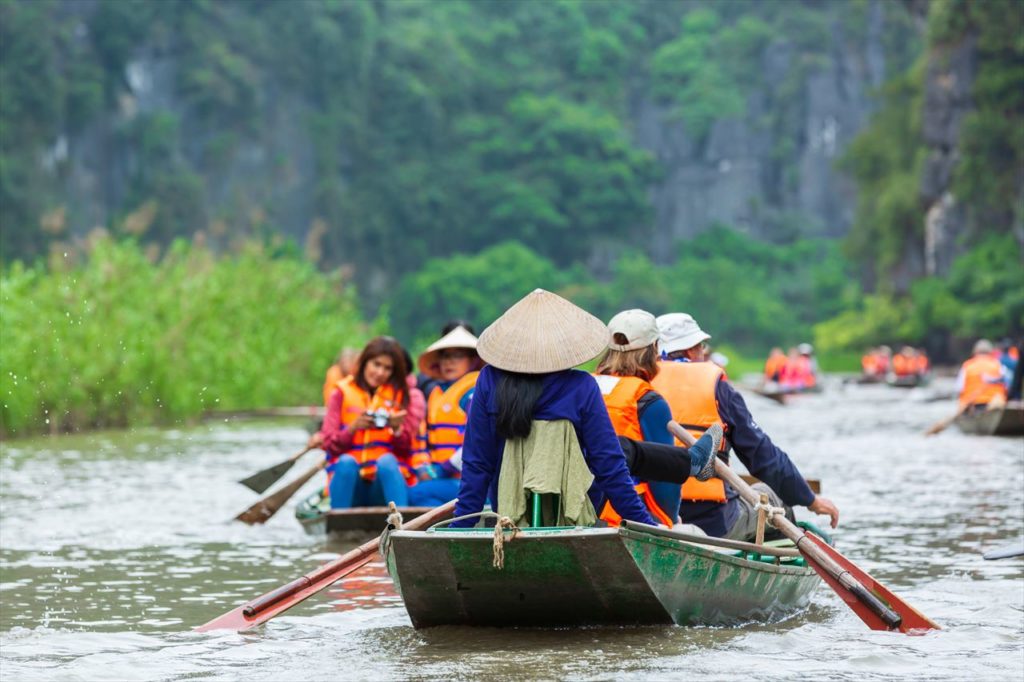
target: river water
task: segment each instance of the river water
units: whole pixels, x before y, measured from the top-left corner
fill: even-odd
[[[374,564],[251,633],[192,633],[190,629],[331,559],[349,547],[303,534],[287,506],[265,526],[252,528],[228,521],[256,498],[234,480],[281,460],[301,447],[307,435],[296,422],[214,423],[184,430],[140,430],[5,442],[0,463],[0,677],[4,680],[233,680],[542,678],[547,679],[804,679],[1024,680],[1024,558],[982,561],[982,552],[1019,542],[1024,533],[1024,439],[965,436],[952,427],[932,439],[921,436],[926,427],[956,410],[953,402],[928,400],[952,388],[946,384],[907,391],[878,386],[843,386],[836,380],[823,395],[800,396],[784,407],[751,395],[747,401],[759,422],[840,508],[843,516],[835,537],[839,550],[945,628],[918,638],[870,631],[823,583],[808,610],[781,623],[712,628],[655,627],[530,630],[444,628],[415,632],[381,565]]]

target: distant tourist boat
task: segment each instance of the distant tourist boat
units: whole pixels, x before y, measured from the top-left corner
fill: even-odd
[[[357,538],[369,537],[381,533],[386,526],[389,513],[388,507],[381,506],[363,507],[356,507],[345,509],[330,509],[329,503],[320,492],[316,492],[300,502],[296,507],[295,516],[307,534],[314,535],[332,534]],[[404,521],[408,521],[430,510],[430,507],[399,507],[399,511]]]
[[[620,528],[542,528],[503,532],[500,568],[494,530],[485,528],[390,532],[381,547],[389,570],[415,628],[447,625],[552,627],[598,625],[723,625],[754,621],[776,621],[805,609],[821,580],[788,539],[760,545],[688,534],[627,522]]]
[[[891,387],[900,388],[914,388],[927,385],[929,382],[929,376],[917,374],[898,376],[893,374],[886,378],[886,384]]]
[[[955,423],[964,433],[980,435],[1012,436],[1024,435],[1024,402],[1018,401],[1010,401],[1002,408],[988,410],[983,408],[968,411],[960,415],[955,419]]]

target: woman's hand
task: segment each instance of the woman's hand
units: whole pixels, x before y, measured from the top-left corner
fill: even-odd
[[[320,448],[322,446],[324,439],[322,434],[319,431],[312,434],[309,438],[307,442],[307,448],[310,449]]]
[[[374,427],[374,421],[372,415],[366,414],[365,413],[359,415],[351,424],[349,428],[353,431],[364,430],[369,429]]]
[[[406,409],[389,415],[389,424],[392,430],[396,431],[400,430],[407,415]]]

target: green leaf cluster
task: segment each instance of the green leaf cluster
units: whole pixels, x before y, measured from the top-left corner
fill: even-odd
[[[176,423],[211,409],[236,409],[317,402],[324,370],[342,345],[360,345],[372,333],[356,309],[354,289],[337,275],[326,275],[282,248],[251,243],[233,257],[217,258],[209,250],[178,241],[159,260],[134,242],[117,242],[97,235],[85,252],[60,255],[51,268],[14,263],[0,271],[0,366],[0,432],[6,435],[145,423]]]
[[[402,279],[388,305],[394,330],[400,338],[414,338],[426,343],[436,337],[436,327],[449,318],[467,318],[481,329],[536,286],[558,292],[606,321],[623,309],[640,307],[656,314],[682,311],[691,313],[710,334],[738,350],[759,355],[767,345],[791,345],[811,338],[812,323],[831,316],[856,302],[857,290],[851,279],[850,266],[833,242],[805,239],[788,246],[770,246],[727,227],[719,227],[680,245],[675,262],[665,266],[656,265],[640,252],[629,251],[616,258],[610,278],[600,281],[581,268],[563,269],[518,242],[507,242],[472,255],[427,261],[423,269]]]

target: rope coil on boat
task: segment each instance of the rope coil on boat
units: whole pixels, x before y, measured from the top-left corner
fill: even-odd
[[[390,511],[387,518],[387,524],[381,535],[379,546],[379,552],[382,558],[386,561],[391,545],[391,539],[390,535],[393,530],[402,530],[403,518],[393,501],[388,504]]]
[[[496,524],[494,532],[493,549],[493,560],[492,564],[495,569],[502,570],[504,566],[504,544],[506,541],[510,542],[515,539],[516,535],[520,532],[520,528],[507,516],[501,516]],[[504,529],[507,528],[512,531],[512,535],[506,540],[504,536]]]
[[[393,501],[389,503],[389,514],[387,518],[387,522],[388,526],[396,530],[402,530],[403,517]]]
[[[773,522],[776,513],[782,514],[785,519],[785,508],[781,507],[776,507],[769,504],[763,504],[759,502],[754,508],[754,513],[756,514],[762,510],[766,511],[766,523],[773,527],[777,527]]]

